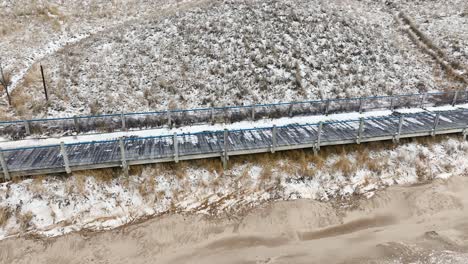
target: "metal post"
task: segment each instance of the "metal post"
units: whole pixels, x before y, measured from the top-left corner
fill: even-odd
[[[440,113],[437,113],[435,117],[434,123],[432,131],[432,136],[435,136],[436,134],[440,119]]]
[[[317,136],[317,140],[314,148],[314,154],[318,154],[318,151],[320,151],[321,139],[322,130],[323,126],[323,122],[320,122],[318,126]]]
[[[395,98],[393,95],[391,98],[390,110],[393,112],[394,110],[394,102]]]
[[[71,173],[71,169],[70,168],[68,154],[67,154],[64,142],[60,142],[60,151],[64,162],[64,166],[67,174],[69,174]]]
[[[74,124],[76,132],[79,133],[80,131],[79,123],[78,118],[76,115],[72,118],[74,119]]]
[[[41,64],[40,67],[42,78],[44,91],[45,95],[46,101],[48,101],[48,95],[46,83],[44,73],[43,67]]]
[[[251,117],[252,121],[255,121],[255,114],[256,112],[255,105],[252,105],[251,112]]]
[[[2,149],[0,147],[0,164],[2,168],[5,181],[6,180],[10,180],[11,178],[9,173],[7,164],[5,159],[3,153]]]
[[[174,153],[174,159],[175,163],[178,163],[179,161],[179,143],[177,133],[175,132],[173,136]]]
[[[228,162],[229,158],[228,153],[228,131],[226,128],[224,131],[224,138],[223,142],[224,144],[222,158],[223,162],[223,166],[224,170],[227,170]]]
[[[121,159],[122,165],[121,165],[124,172],[124,174],[127,178],[129,175],[129,169],[126,158],[126,153],[124,141],[122,137],[120,138],[119,139],[119,144],[121,152]]]
[[[124,114],[122,112],[121,114],[121,118],[122,130],[126,131],[127,129],[126,122],[126,118]]]
[[[24,123],[25,127],[26,135],[29,136],[31,135],[30,125],[30,121],[25,121]]]
[[[276,125],[273,125],[272,132],[272,140],[271,153],[275,153],[277,145],[277,129]]]
[[[395,138],[394,142],[395,141],[397,143],[399,142],[402,130],[404,120],[404,116],[402,115],[400,115],[398,128]]]
[[[455,106],[458,98],[459,90],[457,90],[454,95],[453,101],[452,102],[452,106]]]
[[[357,138],[357,144],[360,144],[361,142],[363,132],[364,128],[364,118],[360,118],[359,128]]]

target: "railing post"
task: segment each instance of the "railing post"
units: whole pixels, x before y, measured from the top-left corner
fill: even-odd
[[[175,163],[178,163],[179,161],[179,145],[178,136],[176,132],[175,132],[173,136],[174,153],[174,159]]]
[[[275,153],[277,145],[277,129],[276,125],[273,125],[272,132],[272,140],[271,153]]]
[[[223,147],[223,152],[222,156],[223,166],[224,170],[227,170],[229,157],[228,154],[228,130],[226,129],[224,130],[223,139],[224,137],[223,142],[224,146]]]
[[[364,101],[361,97],[359,100],[359,113],[362,113],[363,111],[363,105]]]
[[[124,114],[122,112],[121,114],[121,118],[122,130],[126,131],[127,129],[126,122],[126,118]]]
[[[76,115],[74,116],[73,117],[75,129],[77,133],[80,133],[80,128],[78,118]]]
[[[215,123],[214,112],[214,108],[212,107],[211,106],[210,113],[211,124],[214,124]]]
[[[323,114],[328,115],[330,104],[330,99],[327,99],[326,102],[325,109],[325,113]]]
[[[8,169],[7,163],[4,157],[2,149],[0,147],[0,164],[2,167],[2,169],[5,181],[6,180],[10,180],[11,178]]]
[[[459,90],[456,90],[456,91],[453,98],[452,102],[452,106],[455,106],[458,98],[459,92]]]
[[[360,144],[362,139],[362,136],[364,128],[364,118],[360,118],[359,128],[357,138],[357,144]]]
[[[288,110],[288,117],[292,117],[293,115],[293,111],[294,103],[291,103]]]
[[[323,125],[323,122],[319,122],[317,134],[317,138],[314,148],[314,154],[317,155],[320,150],[321,141],[321,137]]]
[[[255,116],[256,112],[255,105],[252,105],[251,112],[251,117],[252,121],[255,121]]]
[[[404,119],[404,115],[400,115],[398,127],[397,133],[396,133],[394,141],[395,143],[399,143],[402,130]]]
[[[171,111],[169,110],[167,110],[166,115],[167,113],[168,125],[170,127],[172,127],[172,120]]]
[[[70,174],[71,172],[69,161],[68,154],[67,154],[64,142],[60,142],[60,151],[64,162],[64,166],[67,174]]]
[[[423,93],[420,104],[420,108],[423,108],[424,106],[424,104],[427,98],[427,93],[425,93],[424,95]]]
[[[25,127],[26,135],[29,136],[31,135],[30,125],[30,121],[25,121],[24,123]]]
[[[432,136],[435,136],[436,134],[440,119],[440,113],[437,113],[434,120],[434,123],[432,131]]]
[[[122,165],[121,165],[124,172],[125,177],[128,177],[129,175],[129,169],[126,157],[126,151],[124,141],[122,137],[120,138],[119,139],[119,144],[121,152],[121,159]]]
[[[468,128],[465,128],[463,132],[463,138],[466,142],[468,135]]]
[[[393,113],[394,110],[394,106],[395,96],[392,96],[391,98],[390,109]]]

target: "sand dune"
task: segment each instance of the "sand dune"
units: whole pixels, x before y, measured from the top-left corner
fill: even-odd
[[[169,215],[109,232],[73,234],[49,240],[20,239],[10,239],[0,242],[0,263],[7,263],[468,263],[468,191],[468,177],[454,177],[446,181],[439,180],[432,183],[418,186],[394,187],[380,192],[370,200],[360,199],[345,202],[337,201],[325,203],[309,200],[274,203],[264,207],[255,209],[243,216],[233,216],[228,219],[209,219],[199,216]]]

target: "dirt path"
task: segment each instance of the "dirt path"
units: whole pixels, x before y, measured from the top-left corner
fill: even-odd
[[[445,182],[439,181],[430,184],[411,187],[395,187],[381,192],[371,199],[357,201],[353,210],[335,209],[332,204],[306,200],[275,203],[263,208],[258,208],[240,219],[208,220],[198,216],[169,215],[115,231],[84,235],[74,234],[47,241],[37,241],[29,239],[11,239],[0,242],[0,263],[224,263],[446,263],[466,263],[468,259],[468,223],[465,219],[468,215],[468,177],[455,177]]]

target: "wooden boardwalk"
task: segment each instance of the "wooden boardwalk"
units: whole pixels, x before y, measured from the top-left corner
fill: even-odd
[[[468,110],[456,110],[458,111],[428,112],[402,116],[397,114],[387,117],[323,123],[306,125],[290,125],[282,127],[277,127],[229,131],[214,131],[192,134],[176,135],[142,138],[129,138],[106,141],[35,147],[14,149],[1,151],[0,159],[2,167],[2,176],[7,179],[17,176],[58,173],[99,168],[120,167],[127,169],[131,165],[155,163],[218,157],[227,162],[229,156],[307,148],[313,148],[318,151],[320,146],[348,144],[374,141],[393,140],[397,141],[401,138],[424,136],[439,134],[462,133],[467,136]]]

